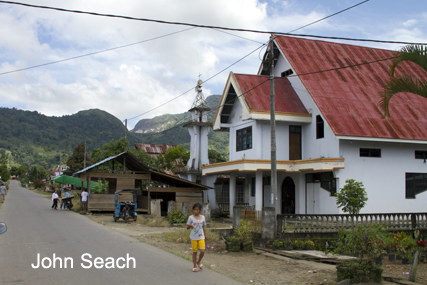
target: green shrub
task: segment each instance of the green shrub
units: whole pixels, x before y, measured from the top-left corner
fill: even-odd
[[[250,222],[248,221],[244,221],[242,218],[241,222],[241,226],[237,228],[236,234],[242,243],[249,241],[252,241],[252,236],[250,228]]]
[[[175,224],[185,223],[187,222],[187,218],[181,211],[177,210],[173,210],[167,214],[167,219],[168,219],[170,223]]]
[[[369,260],[353,260],[347,263],[337,265],[337,269],[338,281],[341,281],[346,279],[350,279],[352,283],[356,283],[373,281],[377,283],[381,283],[382,279],[382,274],[383,270],[381,266],[374,264],[372,260],[368,259]]]

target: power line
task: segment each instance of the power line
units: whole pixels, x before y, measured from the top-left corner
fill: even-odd
[[[404,44],[408,45],[410,44],[427,45],[427,43],[421,43],[398,41],[375,40],[373,39],[363,39],[342,37],[322,36],[318,35],[302,34],[293,34],[274,31],[266,31],[250,29],[235,28],[207,25],[191,24],[193,23],[176,22],[160,20],[144,18],[140,18],[120,15],[108,14],[104,14],[100,13],[60,8],[47,6],[43,6],[24,3],[9,1],[0,0],[0,3],[18,5],[35,8],[48,9],[57,11],[92,15],[97,16],[117,18],[140,21],[159,23],[163,24],[180,25],[212,29],[217,29],[233,31],[248,32],[258,33],[265,34],[270,34],[285,35],[299,37],[308,37],[324,39],[330,39],[351,41],[374,42],[379,43],[400,44]]]
[[[193,29],[196,27],[193,27],[179,31],[174,32],[160,36],[145,40],[133,43],[107,49],[90,53],[69,58],[51,62],[41,64],[33,66],[15,70],[0,73],[0,75],[10,74],[11,73],[28,70],[31,69],[45,66],[63,62],[88,56],[89,56],[105,52],[118,49],[127,47],[147,42],[162,38]]]
[[[231,64],[215,74],[210,77],[203,82],[206,82],[210,80],[231,67],[249,56],[264,46],[266,45],[264,44],[261,45],[243,57],[236,61]],[[129,119],[127,120],[129,121],[144,115],[165,105],[169,103],[186,94],[195,88],[197,86],[195,86],[181,94],[166,102],[158,106],[140,114]]]

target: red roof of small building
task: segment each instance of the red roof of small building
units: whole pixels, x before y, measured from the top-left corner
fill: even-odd
[[[279,36],[275,41],[315,102],[335,135],[346,136],[368,137],[419,140],[427,140],[427,99],[414,94],[401,93],[394,96],[390,102],[390,118],[384,118],[384,112],[379,105],[384,84],[390,77],[389,73],[391,62],[387,60],[324,72],[317,71],[325,70],[390,58],[396,55],[394,51],[344,44],[284,36]],[[417,65],[409,62],[402,62],[397,68],[395,76],[407,73],[427,80],[427,73]]]
[[[149,144],[139,143],[135,143],[135,148],[139,149],[143,149],[145,151],[149,154],[156,154],[154,155],[161,154],[159,153],[165,154],[168,149],[169,148],[173,148],[177,146],[178,145],[159,144]]]
[[[256,111],[265,111],[270,112],[270,85],[269,76],[259,75],[234,74],[244,98],[249,108]],[[275,79],[275,108],[277,112],[301,113],[308,114],[308,113],[300,99],[287,78],[277,77]]]

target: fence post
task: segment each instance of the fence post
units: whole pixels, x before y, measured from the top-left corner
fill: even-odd
[[[206,216],[205,217],[206,223],[210,223],[211,219],[211,216],[210,203],[203,203],[202,208],[202,215]]]
[[[275,238],[275,229],[276,225],[275,208],[273,207],[264,207],[262,210],[262,223],[261,236],[263,240],[271,240]]]
[[[279,238],[282,233],[283,229],[282,226],[284,217],[280,215],[277,215],[277,237]]]
[[[236,229],[241,226],[241,210],[244,208],[240,206],[234,206],[233,209],[233,229]]]
[[[188,215],[188,211],[189,205],[190,207],[192,203],[188,202],[182,202],[182,213],[186,216],[190,216]],[[191,213],[190,214],[191,216]]]
[[[413,213],[412,215],[411,213],[411,228],[414,229],[417,227],[416,216],[417,215]]]

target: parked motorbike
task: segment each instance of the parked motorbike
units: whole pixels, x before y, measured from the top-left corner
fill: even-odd
[[[2,234],[6,232],[7,230],[6,224],[4,223],[0,223],[0,234]]]
[[[72,202],[71,201],[72,198],[71,197],[66,199],[66,203],[64,204],[66,204],[66,208],[71,211],[71,210],[73,206]]]

